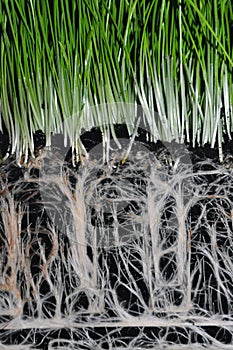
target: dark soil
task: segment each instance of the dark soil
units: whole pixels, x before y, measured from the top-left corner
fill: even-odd
[[[140,343],[134,345],[152,347],[155,339],[159,339],[167,332],[167,343],[186,344],[190,338],[192,343],[207,343],[189,327],[174,330],[166,328],[151,328],[147,327],[114,329],[102,328],[95,329],[86,326],[77,337],[70,329],[64,329],[57,331],[35,330],[25,331],[17,330],[10,335],[2,329],[0,333],[0,339],[7,344],[20,344],[20,338],[27,338],[27,344],[34,344],[35,348],[42,349],[47,349],[49,340],[54,339],[69,339],[73,336],[77,342],[84,340],[87,334],[93,339],[93,345],[101,343],[102,349],[108,349],[108,334],[111,334],[111,340],[116,339],[115,347],[126,346],[141,333]],[[43,232],[34,236],[33,230],[39,217],[46,227],[48,219],[42,205],[34,204],[40,200],[36,184],[24,184],[22,190],[15,195],[18,202],[29,201],[30,209],[30,222],[32,233],[32,252],[38,249],[37,239],[40,239],[40,243],[46,245],[48,255],[52,248],[51,243]],[[215,165],[220,166],[218,147],[212,148],[208,144],[203,147],[193,147],[187,144],[186,147],[195,170],[212,170]],[[17,166],[15,162],[14,156],[9,156],[7,160],[0,164],[0,195],[5,182],[7,181],[9,190],[13,189],[19,179],[23,179],[25,169]],[[158,155],[166,153],[161,162],[168,166],[166,155],[168,147],[178,146],[176,143],[166,144],[148,142],[144,131],[140,130],[136,141],[147,147],[149,151]],[[138,305],[137,300],[121,287],[118,292],[119,300],[125,303],[132,314],[143,313],[143,308]],[[88,151],[101,142],[101,132],[96,128],[82,135],[82,141]],[[202,241],[206,244],[210,243],[203,230],[192,238],[191,270],[195,269],[198,250],[198,245]],[[112,284],[117,283],[114,279],[116,262],[122,264],[116,248],[111,251],[107,252],[103,250],[102,254],[109,264]],[[217,336],[219,341],[226,344],[232,344],[232,334],[219,327],[208,327],[204,330],[213,337]],[[227,169],[233,168],[233,141],[225,141],[223,146],[224,162],[221,166]],[[149,295],[145,285],[139,279],[137,272],[141,267],[137,256],[132,254],[134,261],[138,261],[138,265],[133,268],[131,272],[144,296],[145,303],[149,302]],[[34,136],[35,152],[36,157],[45,144],[45,136],[41,131],[37,131]],[[10,149],[9,140],[7,134],[0,134],[0,157],[4,157]],[[215,297],[213,294],[211,305],[206,304],[212,311],[215,307],[216,314],[223,312],[228,314],[229,310],[223,306],[229,304],[222,294],[222,310],[218,310],[219,304],[213,306]],[[125,125],[117,125],[115,128],[116,136],[120,138],[129,138]],[[216,182],[216,175],[202,177],[211,194],[216,189],[211,187],[212,182]],[[190,215],[190,225],[196,222],[200,214],[200,208],[197,206],[192,208]],[[193,295],[193,302],[201,307],[204,302],[205,294]],[[203,261],[203,282],[210,273],[208,261]],[[37,264],[36,257],[32,254],[31,267],[32,276],[38,274],[36,268]],[[68,169],[72,169],[70,150],[65,155],[64,164]],[[167,273],[168,277],[174,267],[166,265],[166,261],[161,261],[161,269]],[[56,147],[61,144],[61,136],[52,136],[52,146]],[[69,241],[60,232],[60,238],[63,244],[64,251],[69,247]],[[216,220],[214,209],[209,207],[209,221]],[[174,304],[178,306],[183,299],[178,293]],[[37,169],[31,169],[31,175],[37,179],[39,175]],[[213,288],[218,285],[213,276],[209,281]],[[47,301],[47,308],[55,303],[52,296]],[[85,310],[87,302],[84,295],[81,301]],[[48,287],[44,284],[41,293],[47,294]],[[106,310],[110,318],[114,316],[114,310]],[[25,319],[30,311],[25,302]],[[92,260],[92,249],[88,247],[87,253]],[[222,236],[222,245],[226,244],[227,237]],[[54,316],[54,311],[51,306],[50,310],[50,317]],[[22,225],[22,233],[28,224],[25,217],[25,227]],[[0,254],[3,247],[3,243],[0,238]],[[196,276],[193,283],[197,283],[200,276]],[[107,217],[106,226],[112,218]],[[68,283],[67,287],[70,291],[71,287]],[[93,211],[93,221],[96,216]],[[232,208],[225,208],[226,212]],[[67,271],[63,270],[65,277]],[[87,349],[84,344],[82,349]],[[70,181],[74,181],[71,176]],[[228,194],[233,197],[233,193]],[[219,228],[221,232],[221,222]]]

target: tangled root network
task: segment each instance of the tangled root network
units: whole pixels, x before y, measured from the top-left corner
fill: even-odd
[[[37,163],[19,171],[17,179],[12,177],[12,172],[16,173],[16,165],[9,162],[2,168],[0,195],[1,208],[0,227],[0,339],[1,349],[28,349],[47,341],[47,349],[200,349],[203,345],[210,349],[232,349],[233,319],[233,177],[232,168],[218,165],[210,161],[200,162],[192,166],[178,157],[172,160],[165,153],[160,155],[140,149],[122,162],[122,155],[113,154],[105,164],[92,157],[78,165],[75,169],[53,158],[49,151]]]

